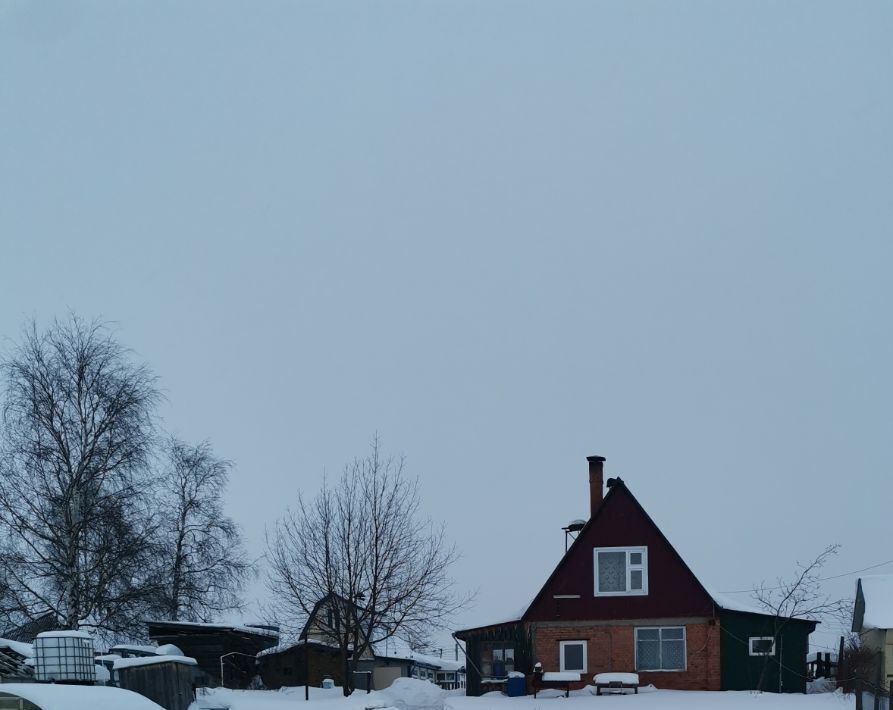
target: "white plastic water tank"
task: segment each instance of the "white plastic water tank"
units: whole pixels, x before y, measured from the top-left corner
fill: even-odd
[[[94,650],[92,637],[84,631],[59,631],[40,632],[34,642],[35,658],[35,679],[40,682],[94,683],[96,678],[94,660]]]

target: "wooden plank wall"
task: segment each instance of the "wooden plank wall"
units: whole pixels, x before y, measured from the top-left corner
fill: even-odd
[[[181,663],[170,662],[122,669],[117,670],[120,687],[143,695],[168,710],[187,710],[194,699],[193,690],[194,667]]]

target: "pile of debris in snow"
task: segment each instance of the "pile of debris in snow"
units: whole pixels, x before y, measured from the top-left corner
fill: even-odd
[[[13,640],[0,638],[0,679],[7,682],[30,679],[34,673],[34,645]]]

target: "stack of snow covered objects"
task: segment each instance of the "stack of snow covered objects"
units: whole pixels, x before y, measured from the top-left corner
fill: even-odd
[[[0,682],[5,683],[27,681],[33,680],[34,672],[34,648],[33,644],[23,642],[10,639],[0,638]]]

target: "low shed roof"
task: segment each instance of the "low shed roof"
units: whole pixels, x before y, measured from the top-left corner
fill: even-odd
[[[280,632],[260,626],[193,622],[162,620],[151,620],[146,622],[150,631],[150,636],[165,634],[194,634],[227,632],[245,636],[272,638],[278,638]]]
[[[12,683],[0,685],[0,697],[9,697],[25,699],[41,710],[164,710],[160,706],[145,697],[134,692],[117,688],[101,686],[79,686],[55,684]]]

